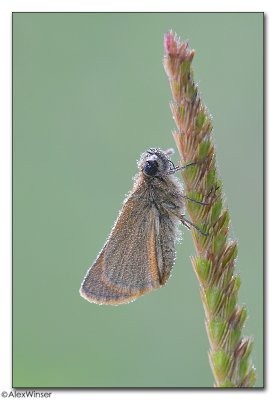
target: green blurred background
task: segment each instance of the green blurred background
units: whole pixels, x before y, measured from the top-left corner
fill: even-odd
[[[90,304],[79,296],[79,287],[84,275],[106,240],[126,193],[132,186],[132,177],[137,172],[136,161],[142,151],[152,146],[164,148],[175,146],[171,134],[174,124],[169,108],[171,97],[168,81],[162,66],[164,32],[173,29],[183,39],[189,39],[191,47],[197,49],[194,64],[195,76],[206,104],[213,117],[214,132],[219,170],[224,184],[225,200],[231,215],[231,237],[239,240],[239,252],[237,268],[242,280],[239,302],[247,304],[249,316],[244,332],[255,337],[253,357],[257,372],[257,387],[263,386],[263,80],[263,15],[259,13],[165,13],[161,14],[99,13],[14,13],[13,18],[13,371],[13,386],[19,387],[213,387],[213,378],[208,362],[208,343],[198,285],[189,257],[195,253],[189,232],[184,229],[184,241],[177,246],[178,257],[169,283],[162,289],[142,297],[133,303],[117,307]]]

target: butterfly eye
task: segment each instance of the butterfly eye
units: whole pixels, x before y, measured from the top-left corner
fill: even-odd
[[[156,161],[148,161],[145,163],[144,170],[145,174],[151,176],[157,175],[156,174],[158,170],[158,165]]]

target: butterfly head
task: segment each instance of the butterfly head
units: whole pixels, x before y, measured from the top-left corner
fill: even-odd
[[[151,148],[143,153],[140,158],[138,162],[138,167],[142,172],[145,175],[149,177],[159,177],[168,173],[171,169],[173,164],[167,156],[165,152],[158,148]]]

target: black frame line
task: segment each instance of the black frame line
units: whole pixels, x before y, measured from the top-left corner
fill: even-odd
[[[90,391],[99,390],[108,392],[113,390],[118,391],[122,390],[130,392],[134,390],[145,391],[169,391],[173,390],[182,391],[196,391],[209,390],[238,391],[242,390],[251,391],[259,391],[266,388],[266,328],[266,300],[265,295],[266,273],[266,190],[267,186],[266,181],[266,175],[267,167],[265,162],[266,158],[266,102],[265,98],[266,94],[266,31],[266,16],[264,11],[248,12],[244,11],[230,12],[217,11],[213,12],[209,11],[205,12],[192,11],[186,12],[173,12],[175,11],[161,12],[148,11],[142,12],[117,11],[111,12],[107,11],[83,12],[74,11],[70,12],[55,11],[51,12],[38,12],[34,11],[30,12],[24,11],[22,12],[12,12],[12,22],[11,26],[12,32],[12,57],[11,55],[12,75],[11,89],[12,95],[11,105],[12,111],[12,119],[11,124],[12,128],[11,143],[12,152],[11,157],[12,187],[11,185],[12,205],[12,213],[11,217],[12,233],[12,252],[11,256],[12,264],[11,268],[12,286],[11,300],[12,304],[12,347],[11,351],[12,359],[11,366],[12,388],[18,390],[34,391],[43,390],[49,392],[53,390],[58,391],[70,390],[77,391]],[[89,387],[73,387],[63,386],[57,387],[53,386],[49,387],[38,386],[32,387],[28,387],[14,386],[13,367],[13,338],[14,328],[13,320],[14,316],[13,291],[13,240],[13,155],[13,76],[14,69],[13,62],[13,16],[16,14],[262,14],[263,16],[263,105],[263,199],[263,275],[263,331],[264,335],[263,344],[263,386],[250,388],[225,388],[203,387]]]

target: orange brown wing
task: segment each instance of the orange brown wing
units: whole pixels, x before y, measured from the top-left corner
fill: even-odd
[[[125,203],[121,211],[108,240],[95,262],[89,269],[81,286],[80,293],[88,301],[100,304],[118,304],[130,302],[145,293],[159,287],[162,283],[162,278],[160,274],[161,269],[162,258],[157,248],[156,218],[158,218],[158,214],[156,208],[144,200],[143,197],[132,194]]]

